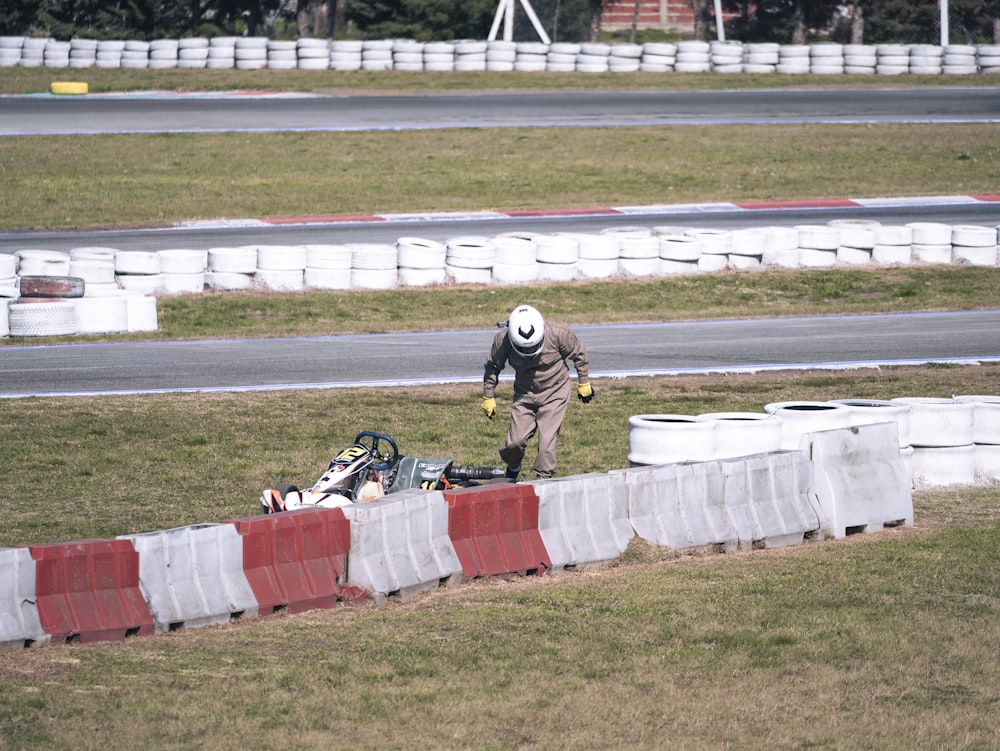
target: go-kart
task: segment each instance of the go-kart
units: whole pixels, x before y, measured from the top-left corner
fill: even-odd
[[[334,508],[369,500],[403,490],[416,488],[434,490],[477,485],[486,482],[508,482],[503,468],[455,465],[453,459],[431,459],[402,456],[394,439],[382,433],[363,431],[357,434],[354,443],[336,454],[319,480],[308,490],[289,484],[280,484],[264,490],[260,498],[260,504],[265,514],[311,507]]]

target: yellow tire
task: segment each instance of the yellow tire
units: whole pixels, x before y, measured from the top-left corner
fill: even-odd
[[[53,82],[51,85],[51,93],[65,95],[74,95],[87,94],[89,89],[87,82]]]

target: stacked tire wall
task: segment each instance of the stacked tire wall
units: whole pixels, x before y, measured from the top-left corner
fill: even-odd
[[[860,45],[825,43],[806,45],[728,41],[681,41],[674,43],[556,43],[468,40],[420,42],[411,39],[330,41],[323,39],[273,40],[263,37],[228,37],[139,40],[110,40],[74,39],[70,41],[16,36],[0,36],[0,67],[186,69],[386,71],[489,71],[606,73],[611,72],[682,73],[701,72],[800,75],[964,75],[1000,73],[1000,45],[958,45],[894,44]]]
[[[150,251],[80,247],[67,253],[41,249],[24,249],[11,256],[0,255],[0,337],[156,330],[156,296],[255,289],[288,292],[316,290],[389,289],[453,284],[520,285],[614,278],[648,278],[768,268],[834,268],[921,265],[997,266],[998,227],[920,222],[889,226],[872,220],[834,220],[822,225],[725,230],[669,225],[610,227],[598,232],[540,233],[514,230],[494,236],[464,235],[441,241],[411,236],[400,237],[395,243],[267,245]]]

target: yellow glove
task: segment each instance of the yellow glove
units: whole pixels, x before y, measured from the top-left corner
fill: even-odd
[[[585,404],[589,403],[594,398],[594,393],[592,385],[588,382],[586,383],[580,383],[578,386],[578,398]]]
[[[481,407],[488,419],[492,420],[496,413],[496,400],[492,397],[484,397]]]

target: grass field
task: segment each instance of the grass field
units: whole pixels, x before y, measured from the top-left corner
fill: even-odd
[[[636,543],[610,567],[514,581],[482,580],[382,606],[349,606],[98,645],[78,645],[0,653],[0,749],[197,748],[216,749],[582,749],[627,748],[996,749],[1000,744],[997,638],[1000,633],[1000,508],[995,487],[917,492],[914,527],[782,549],[722,555],[667,551]],[[109,536],[256,513],[259,490],[276,482],[314,480],[331,455],[363,427],[396,435],[405,453],[491,463],[506,424],[482,418],[474,386],[385,390],[0,400],[0,496],[5,504],[0,546]],[[733,274],[635,284],[618,282],[538,288],[530,301],[573,322],[996,307],[996,269],[910,270]],[[560,443],[561,474],[605,471],[627,462],[627,419],[631,414],[753,410],[787,399],[880,398],[998,392],[996,366],[929,367],[658,378],[598,382],[593,404],[571,406]],[[996,192],[993,131],[917,126],[860,155],[841,183],[826,182],[855,145],[835,143],[847,130],[824,133],[826,151],[811,151],[809,130],[772,139],[768,147],[716,165],[711,185],[679,185],[670,196],[734,200],[758,195],[764,184],[775,195],[873,195],[870,164],[906,163],[876,191],[891,195]],[[162,337],[396,330],[438,319],[477,329],[522,299],[528,290],[453,290],[364,295],[368,317],[356,319],[357,295],[203,295],[162,301]],[[84,173],[72,162],[75,153],[98,178],[139,162],[132,141],[42,144],[63,155],[38,165],[25,157],[26,138],[0,144],[2,206],[39,178],[81,188]],[[82,196],[70,216],[59,219],[41,202],[34,220],[27,201],[8,226],[64,226],[164,221],[147,207],[128,215],[131,196],[159,193],[164,206],[184,207],[181,162],[161,169],[159,184]],[[608,152],[582,160],[593,173],[573,203],[607,202],[647,178],[642,165]],[[453,199],[491,206],[493,183],[455,188]],[[444,164],[439,183],[462,162],[443,142],[428,142],[426,153]],[[231,216],[216,180],[197,188],[213,212]],[[355,168],[377,171],[378,141],[357,150]],[[634,148],[653,152],[675,136],[644,132]],[[524,182],[523,205],[543,205],[550,195]],[[391,203],[375,186],[368,209]],[[213,142],[223,154],[239,151],[238,141]],[[674,147],[674,161],[686,158],[683,138]],[[723,134],[707,132],[694,140],[708,144]],[[407,162],[407,181],[425,167]],[[173,141],[189,157],[196,143]],[[224,175],[226,158],[206,167]],[[605,134],[582,134],[592,146]],[[796,165],[761,173],[766,164]]]

